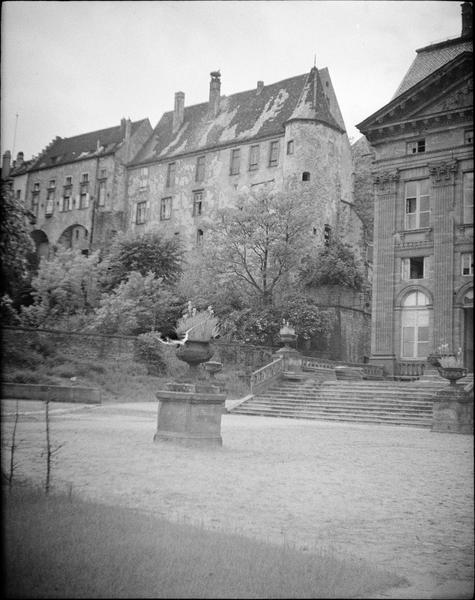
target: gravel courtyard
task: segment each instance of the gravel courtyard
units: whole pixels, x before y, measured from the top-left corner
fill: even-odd
[[[228,414],[222,416],[223,448],[211,450],[181,448],[169,443],[154,444],[157,403],[92,405],[51,404],[52,445],[65,444],[58,452],[53,472],[54,482],[61,487],[72,484],[75,494],[105,503],[139,508],[169,519],[203,524],[207,528],[224,530],[279,543],[284,540],[310,550],[323,547],[363,558],[407,578],[410,586],[384,592],[377,598],[472,598],[473,592],[474,549],[473,436],[435,433],[422,429],[243,416]],[[44,477],[44,408],[40,402],[20,402],[21,418],[18,425],[18,473],[41,483]],[[8,444],[11,434],[15,401],[2,400],[2,442]],[[8,449],[2,452],[3,469],[8,461]]]

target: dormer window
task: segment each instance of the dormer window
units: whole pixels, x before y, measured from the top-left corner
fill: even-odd
[[[413,154],[424,153],[426,149],[425,143],[425,139],[419,139],[421,140],[412,141],[407,143],[406,148],[406,153],[409,154]]]

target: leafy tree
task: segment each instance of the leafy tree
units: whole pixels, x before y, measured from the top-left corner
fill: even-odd
[[[149,331],[159,330],[164,334],[173,330],[175,323],[181,312],[182,306],[181,299],[176,297],[171,288],[165,284],[162,278],[158,278],[151,272],[144,276],[139,271],[132,271],[125,281],[121,282],[111,293],[102,295],[99,306],[96,310],[91,327],[107,334],[135,335]]]
[[[175,238],[165,238],[157,233],[149,233],[139,237],[123,234],[119,234],[113,243],[109,254],[104,261],[104,267],[107,271],[105,278],[105,289],[111,290],[127,279],[128,275],[133,271],[139,272],[144,276],[151,272],[157,277],[162,279],[164,283],[175,283],[181,275],[184,252],[179,240]]]
[[[221,327],[222,331],[230,337],[237,340],[249,343],[271,345],[278,345],[280,341],[279,333],[284,319],[290,322],[295,329],[296,334],[302,339],[308,340],[317,335],[327,336],[331,330],[333,323],[333,317],[331,311],[321,309],[309,298],[304,295],[297,295],[289,297],[278,306],[264,306],[253,308],[248,308],[230,313],[226,318],[222,320]]]
[[[308,256],[305,261],[300,270],[300,278],[302,283],[305,287],[327,285],[339,285],[357,290],[361,290],[364,286],[364,272],[361,266],[355,257],[354,252],[348,244],[342,243],[339,239],[334,239],[329,245],[318,250],[315,256]]]
[[[19,291],[26,283],[28,279],[28,263],[29,255],[34,252],[34,245],[27,228],[25,209],[16,199],[9,184],[2,181],[0,211],[0,257],[1,267],[0,296],[7,294],[13,298],[17,295]]]
[[[52,325],[57,325],[63,320],[68,320],[71,315],[85,315],[98,305],[100,294],[98,287],[98,280],[100,272],[99,263],[99,251],[88,256],[82,255],[79,251],[59,248],[53,258],[41,260],[38,273],[32,280],[34,303],[30,306],[21,308],[21,317],[23,324],[31,326]]]
[[[240,283],[246,291],[264,306],[272,304],[276,290],[286,279],[287,275],[295,269],[307,245],[310,231],[308,220],[308,200],[304,195],[293,192],[282,193],[268,190],[241,195],[236,205],[219,210],[216,219],[207,225],[207,235],[203,258],[212,274],[220,281],[232,279]]]

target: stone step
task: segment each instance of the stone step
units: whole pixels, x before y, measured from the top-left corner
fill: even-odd
[[[325,400],[319,400],[306,402],[297,400],[292,401],[286,400],[277,400],[256,398],[249,401],[254,405],[258,405],[273,407],[286,406],[290,408],[297,408],[301,406],[308,407],[322,408],[331,407],[338,407],[342,409],[355,407],[353,408],[364,410],[389,410],[393,409],[400,410],[427,410],[432,408],[433,401],[422,401],[414,403],[389,402],[384,404],[373,402],[340,401],[329,402]]]
[[[414,418],[416,417],[407,418],[399,415],[395,418],[384,416],[385,417],[374,416],[376,417],[358,415],[354,416],[347,414],[332,415],[330,414],[304,413],[286,412],[282,411],[278,412],[274,411],[263,411],[248,409],[247,411],[235,409],[231,412],[243,415],[254,416],[279,417],[289,418],[330,421],[360,423],[377,424],[381,424],[403,426],[412,426],[426,428],[431,428],[431,418]]]

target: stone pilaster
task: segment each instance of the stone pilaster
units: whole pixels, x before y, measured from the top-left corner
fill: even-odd
[[[454,230],[453,211],[455,204],[455,178],[457,170],[457,161],[447,161],[440,163],[434,164],[429,167],[432,187],[432,214],[434,249],[434,301],[433,312],[434,316],[433,331],[433,344],[434,348],[443,343],[448,343],[452,348],[453,344],[453,292]]]
[[[379,173],[374,176],[375,194],[375,225],[373,287],[371,362],[384,365],[388,372],[392,373],[394,369],[395,352],[394,345],[394,240],[396,205],[399,174],[397,170],[390,172]]]

